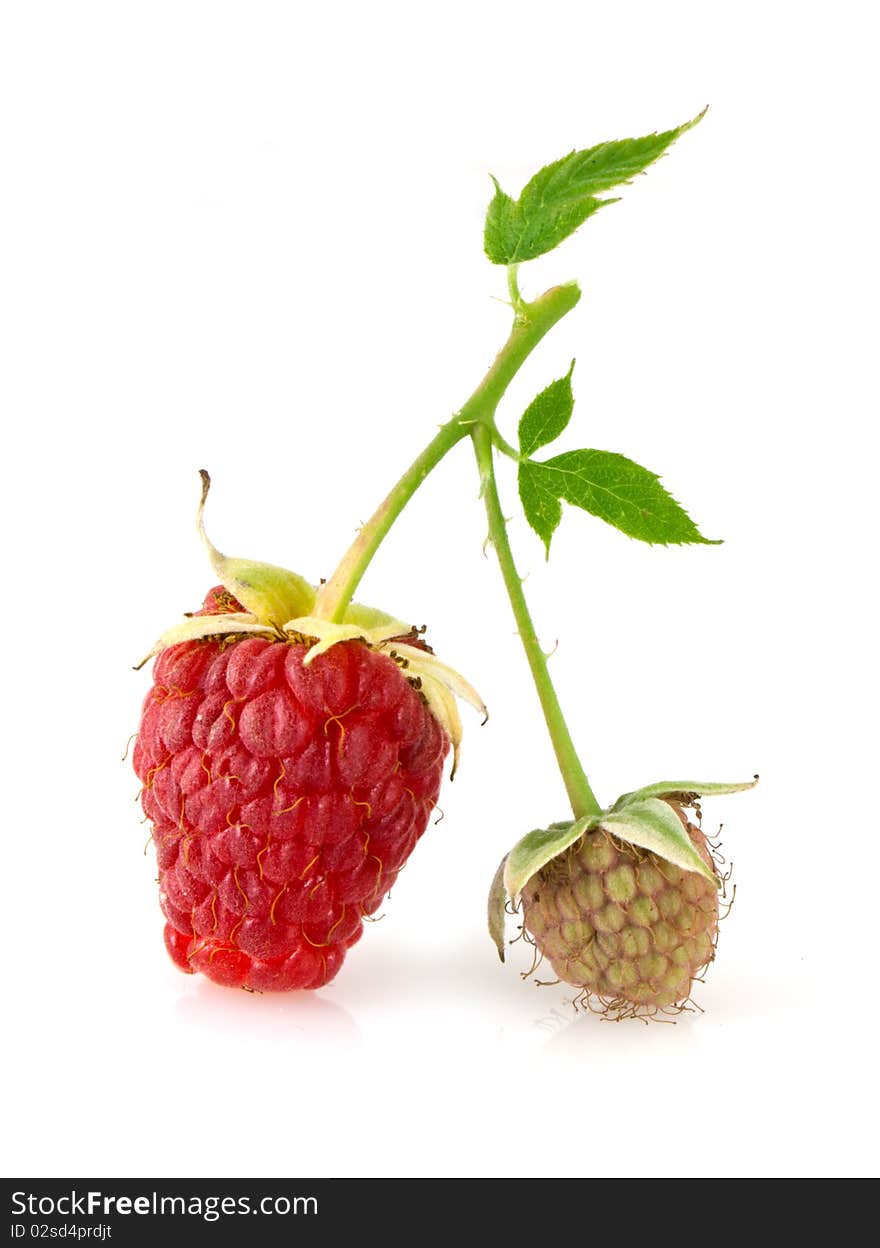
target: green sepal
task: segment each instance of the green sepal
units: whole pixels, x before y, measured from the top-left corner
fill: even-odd
[[[492,882],[487,903],[489,933],[496,947],[501,961],[505,962],[505,945],[504,932],[507,895],[504,880],[504,874],[508,856],[506,854],[499,865]]]
[[[611,808],[611,812],[616,812],[648,798],[664,798],[677,800],[684,805],[691,805],[693,801],[702,797],[730,794],[750,790],[757,785],[759,778],[756,774],[751,781],[731,783],[690,781],[664,781],[645,786],[620,796]]]
[[[412,626],[379,609],[352,601],[346,609],[341,622],[358,626],[367,630],[373,630],[388,625],[397,625],[399,629],[398,635],[403,636],[411,632]]]
[[[701,874],[717,884],[717,877],[695,849],[682,819],[669,801],[691,806],[701,797],[736,793],[752,789],[759,782],[756,775],[752,781],[732,783],[683,781],[663,781],[623,794],[610,808],[574,822],[565,821],[531,831],[516,844],[501,864],[492,885],[489,898],[490,933],[503,958],[499,935],[503,938],[504,891],[517,904],[522,889],[531,877],[588,831],[599,826],[619,840],[649,851],[683,869]]]
[[[211,561],[223,586],[256,618],[278,627],[288,618],[304,616],[310,612],[315,596],[315,590],[297,574],[278,566],[244,559],[223,557],[221,562]]]
[[[717,885],[719,881],[713,870],[704,861],[694,846],[682,819],[667,802],[655,797],[651,797],[626,805],[622,810],[606,812],[601,818],[601,827],[619,840],[653,853],[684,870],[699,873]]]
[[[647,850],[685,870],[699,873],[717,883],[716,876],[703,860],[693,845],[681,819],[672,807],[658,798],[648,798],[617,811],[607,811],[570,823],[553,824],[548,829],[538,829],[528,834],[517,843],[508,855],[504,872],[504,883],[508,894],[516,905],[522,889],[531,877],[550,861],[557,857],[588,831],[599,826],[621,841]]]
[[[599,821],[602,816],[586,816],[573,823],[568,821],[554,824],[545,829],[536,829],[524,836],[513,848],[507,856],[503,874],[504,885],[511,900],[517,905],[522,888],[541,868],[564,851]]]
[[[294,615],[307,615],[315,601],[315,590],[296,573],[269,563],[256,563],[251,559],[223,559],[221,564],[212,564],[220,582],[252,615],[268,624],[279,625]]]

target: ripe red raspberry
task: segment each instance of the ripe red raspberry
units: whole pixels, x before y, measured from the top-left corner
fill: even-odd
[[[309,644],[294,637],[241,635],[185,641],[162,650],[155,662],[153,684],[145,700],[133,761],[142,785],[142,808],[153,823],[167,949],[175,963],[188,974],[199,970],[217,983],[257,990],[316,988],[331,980],[362,931],[363,920],[377,909],[424,831],[437,799],[450,739],[396,660],[359,640],[342,640],[304,666]],[[201,615],[243,610],[229,591],[219,586],[208,594]]]

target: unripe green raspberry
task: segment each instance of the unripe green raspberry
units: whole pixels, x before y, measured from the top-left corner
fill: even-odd
[[[619,1012],[628,1006],[664,1009],[687,1001],[694,978],[713,959],[719,913],[718,892],[714,882],[695,872],[685,871],[650,852],[626,843],[599,827],[588,832],[535,873],[522,889],[524,926],[559,978],[583,989]],[[711,869],[712,860],[704,835],[675,807],[697,852]]]

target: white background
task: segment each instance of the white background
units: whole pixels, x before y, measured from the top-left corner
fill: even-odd
[[[7,1174],[204,1175],[860,1175],[876,1172],[877,903],[876,438],[877,161],[873,5],[769,4],[230,4],[9,3],[0,32],[4,587],[4,1071]],[[707,1012],[672,1026],[612,1025],[572,1013],[564,986],[536,988],[521,944],[502,967],[483,929],[484,896],[498,859],[529,828],[566,816],[564,799],[484,530],[467,443],[430,478],[366,575],[361,598],[430,627],[434,647],[478,684],[493,712],[485,730],[468,711],[461,773],[440,799],[447,818],[424,838],[386,907],[333,984],[315,995],[251,996],[180,975],[166,958],[135,777],[121,758],[150,678],[130,664],[214,582],[193,530],[199,466],[214,474],[209,525],[220,547],[325,576],[392,481],[477,382],[507,332],[504,277],[480,251],[490,169],[514,194],[537,167],[575,147],[676,125],[710,104],[705,122],[560,250],[523,270],[525,294],[578,277],[585,297],[518,377],[499,419],[509,436],[525,403],[575,357],[576,417],[563,445],[618,449],[655,469],[720,548],[643,548],[582,514],[567,514],[549,565],[519,516],[511,531],[566,709],[601,799],[669,774],[733,780],[762,772],[756,792],[706,803],[706,827],[722,822],[740,893],[699,1002]],[[513,479],[502,467],[506,507],[516,513]]]

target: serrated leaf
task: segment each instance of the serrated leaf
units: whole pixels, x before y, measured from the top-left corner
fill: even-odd
[[[590,196],[583,197],[573,203],[527,212],[519,201],[514,201],[498,189],[488,209],[484,234],[484,250],[493,263],[505,265],[527,261],[550,251],[570,235],[591,216],[602,208],[616,202],[617,198],[601,199]]]
[[[571,380],[574,364],[573,360],[568,375],[554,381],[538,394],[525,411],[519,423],[518,435],[521,454],[527,457],[558,438],[568,425],[572,414],[574,401]]]
[[[655,797],[630,804],[621,810],[609,812],[601,816],[600,825],[616,837],[630,844],[647,850],[685,870],[698,873],[718,884],[717,878],[712,870],[703,860],[695,848],[681,819],[667,803]]]
[[[582,449],[563,453],[544,462],[530,461],[526,473],[530,507],[539,519],[552,515],[546,498],[561,499],[594,515],[631,537],[653,544],[717,544],[702,536],[690,517],[661,484],[657,475],[620,454],[600,450]],[[536,527],[523,500],[530,522],[547,545],[558,520],[549,531],[545,520],[543,532]],[[520,466],[521,483],[524,467]]]
[[[506,855],[500,863],[491,885],[487,905],[488,930],[498,952],[501,961],[505,962],[505,943],[504,939],[505,911],[507,896],[504,884],[504,873],[507,860]]]
[[[552,825],[548,828],[534,830],[521,839],[508,854],[503,875],[504,884],[511,899],[516,903],[522,889],[531,877],[552,859],[556,857],[582,836],[597,819],[587,816],[573,823],[566,822]]]
[[[699,116],[675,129],[646,136],[602,143],[591,148],[573,152],[541,169],[525,186],[518,200],[513,200],[495,181],[496,193],[488,208],[484,236],[486,254],[493,263],[512,264],[531,259],[552,249],[577,229],[587,218],[615,199],[597,199],[598,193],[628,183],[660,157],[676,139],[699,122],[704,112]]]
[[[520,497],[526,518],[531,527],[544,543],[545,551],[548,558],[551,538],[561,520],[562,508],[558,498],[540,472],[541,465],[527,460],[520,464],[518,472],[518,484]]]
[[[519,235],[518,216],[519,210],[515,201],[502,190],[498,182],[493,178],[495,193],[487,211],[484,229],[484,250],[493,263],[511,263],[502,258],[510,250],[511,240]]]
[[[647,798],[660,797],[697,798],[735,793],[749,790],[756,786],[759,778],[756,774],[752,781],[731,783],[687,781],[665,781],[646,786],[622,795],[617,800],[612,808],[613,812],[621,810]]]
[[[534,176],[521,193],[520,202],[530,207],[572,198],[577,195],[596,194],[631,182],[632,178],[644,172],[653,163],[683,134],[697,125],[705,114],[705,110],[679,127],[637,138],[608,141],[580,151],[575,151],[543,168]]]

